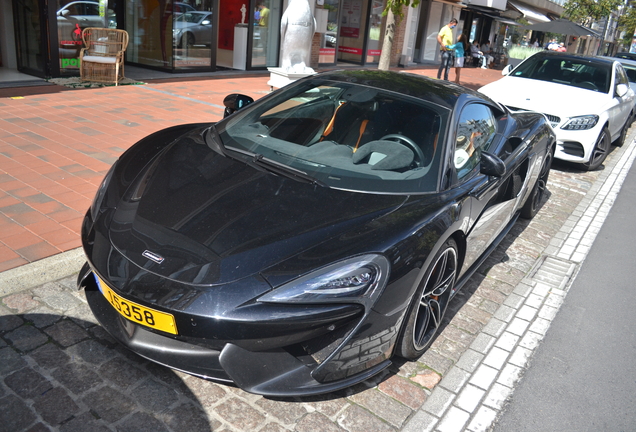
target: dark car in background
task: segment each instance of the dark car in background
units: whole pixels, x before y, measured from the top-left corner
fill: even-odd
[[[240,94],[225,98],[229,116],[216,124],[191,124],[168,128],[142,139],[123,154],[108,172],[82,224],[82,244],[88,260],[77,279],[97,320],[121,344],[147,359],[200,377],[235,384],[249,392],[274,396],[306,395],[330,392],[363,381],[389,366],[395,357],[418,359],[434,339],[451,299],[513,226],[518,217],[532,218],[543,204],[556,138],[544,115],[530,112],[513,113],[485,96],[464,87],[411,74],[368,70],[327,72],[299,80],[255,102]]]
[[[615,54],[614,57],[617,58],[632,60],[636,60],[636,53],[626,52],[622,52]]]

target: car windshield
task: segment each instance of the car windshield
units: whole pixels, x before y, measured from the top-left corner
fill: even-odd
[[[338,189],[383,193],[423,193],[437,190],[438,174],[449,110],[417,98],[356,84],[314,79],[296,83],[234,114],[216,128],[226,150],[262,157],[306,174],[321,184]]]
[[[611,73],[611,65],[592,61],[587,59],[565,58],[551,56],[547,57],[539,55],[536,55],[531,57],[518,66],[512,73],[512,76],[552,82],[556,83],[605,93],[609,92]]]

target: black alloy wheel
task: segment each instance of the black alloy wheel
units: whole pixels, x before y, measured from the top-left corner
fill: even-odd
[[[601,166],[607,156],[609,152],[611,143],[610,140],[610,134],[608,128],[604,127],[601,132],[593,149],[588,162],[582,164],[584,170],[591,171],[595,170]]]
[[[182,40],[181,44],[182,48],[188,48],[192,47],[195,43],[194,35],[191,33],[187,32],[182,36]]]
[[[548,150],[544,159],[539,175],[530,195],[527,199],[521,210],[521,217],[525,219],[532,219],[538,212],[542,201],[547,190],[547,185],[554,154],[554,146],[551,146]]]
[[[441,248],[432,262],[431,266],[427,272],[423,283],[417,290],[407,313],[396,348],[396,354],[404,358],[412,360],[418,358],[432,342],[441,324],[455,285],[458,268],[458,254],[455,240],[449,239]]]
[[[618,147],[620,147],[624,144],[627,134],[628,130],[630,127],[633,121],[633,113],[630,113],[630,114],[623,127],[621,131],[619,138],[612,144]]]

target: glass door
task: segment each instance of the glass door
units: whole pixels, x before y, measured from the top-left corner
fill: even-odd
[[[338,61],[346,61],[363,65],[365,58],[364,54],[367,24],[367,20],[369,5],[368,0],[342,0],[341,7],[338,45]]]
[[[213,64],[213,48],[216,37],[215,28],[214,6],[211,0],[196,1],[192,7],[189,3],[174,2],[173,40],[174,48],[174,69],[203,68],[209,70]],[[221,15],[225,12],[221,9]]]
[[[126,53],[126,61],[158,68],[173,69],[173,0],[131,0],[126,3],[125,20],[125,28],[129,36],[129,43]]]
[[[275,67],[279,66],[279,46],[282,11],[282,0],[257,0],[253,10],[250,61],[249,68]]]
[[[383,20],[382,13],[384,9],[384,4],[383,0],[372,0],[371,4],[372,4],[369,20],[369,31],[367,40],[365,64],[372,63],[379,63],[381,52],[381,47],[380,42],[384,27],[383,24],[387,20]]]
[[[324,0],[324,9],[328,10],[327,31],[323,36],[321,42],[319,62],[321,64],[336,64],[336,54],[338,38],[338,31],[340,19],[339,17],[340,9],[340,0]]]
[[[45,77],[48,57],[48,53],[46,49],[46,31],[46,18],[43,12],[45,9],[44,0],[14,0],[13,4],[17,63],[18,71],[41,77]]]

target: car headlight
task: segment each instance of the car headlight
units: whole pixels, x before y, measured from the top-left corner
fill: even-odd
[[[99,187],[90,207],[90,211],[91,215],[93,221],[95,221],[104,198],[109,184],[114,172],[117,162],[115,162],[108,171]]]
[[[584,115],[586,116],[571,117],[562,127],[562,129],[569,130],[585,130],[593,128],[598,122],[600,116],[594,115]]]
[[[366,304],[374,302],[382,291],[388,279],[390,265],[388,259],[381,255],[370,254],[351,258],[335,263],[290,282],[266,294],[258,299],[259,302],[290,303],[359,303]]]

